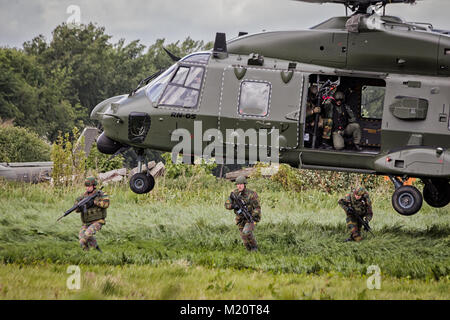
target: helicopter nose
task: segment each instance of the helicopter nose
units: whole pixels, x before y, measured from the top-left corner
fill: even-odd
[[[118,142],[111,139],[105,135],[105,132],[102,132],[100,136],[98,137],[97,142],[97,147],[100,152],[106,154],[115,154],[120,148],[124,147],[124,145]]]

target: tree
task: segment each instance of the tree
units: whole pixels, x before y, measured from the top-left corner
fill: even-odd
[[[47,78],[44,69],[36,60],[36,57],[28,55],[24,52],[16,49],[0,48],[0,117],[4,119],[13,119],[15,125],[22,127],[31,128],[41,136],[45,136],[51,140],[56,136],[57,130],[66,130],[72,126],[75,118],[74,113],[69,103],[65,100],[61,89],[68,85],[65,80],[66,70],[56,69],[52,70],[53,77]]]
[[[0,162],[22,162],[45,161],[50,161],[50,146],[43,140],[38,137],[37,134],[24,128],[15,127],[10,123],[0,123]]]

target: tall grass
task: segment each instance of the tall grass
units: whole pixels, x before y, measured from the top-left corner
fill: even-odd
[[[209,176],[195,177],[161,178],[152,192],[145,195],[138,195],[131,192],[126,184],[109,185],[104,190],[110,195],[111,201],[106,224],[97,237],[104,254],[80,251],[77,236],[81,222],[78,213],[73,213],[56,224],[56,219],[73,204],[74,199],[85,190],[81,187],[53,188],[45,184],[35,185],[0,182],[0,262],[30,265],[43,263],[97,265],[143,265],[158,266],[167,262],[183,260],[189,265],[211,268],[226,268],[276,274],[304,274],[325,275],[331,272],[343,276],[365,275],[369,265],[379,265],[382,274],[395,278],[434,280],[449,279],[450,259],[450,243],[449,208],[436,209],[425,205],[419,214],[409,217],[399,216],[390,206],[390,191],[379,188],[370,192],[374,203],[373,236],[367,235],[362,243],[345,243],[341,241],[348,236],[345,224],[345,213],[337,206],[337,200],[348,191],[328,193],[315,190],[297,192],[285,191],[280,183],[262,179],[250,179],[249,187],[259,193],[262,206],[262,221],[257,225],[255,233],[260,250],[257,254],[248,254],[242,246],[232,211],[224,210],[224,201],[234,187],[232,183]]]

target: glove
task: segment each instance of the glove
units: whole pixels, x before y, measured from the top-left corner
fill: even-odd
[[[369,228],[370,228],[368,219],[365,217],[363,219],[365,223],[366,223]],[[367,225],[363,225],[363,229],[366,231],[370,231],[369,230],[366,226]]]
[[[352,207],[348,207],[347,209],[347,213],[352,215],[356,213],[355,212],[353,208]]]
[[[86,209],[87,209],[91,208],[94,204],[94,199],[91,199],[90,201],[86,203]]]

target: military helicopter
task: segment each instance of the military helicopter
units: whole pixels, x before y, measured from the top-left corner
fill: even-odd
[[[450,39],[448,31],[434,29],[431,24],[405,22],[401,18],[385,15],[386,5],[395,3],[412,4],[416,0],[303,0],[316,3],[341,3],[352,15],[334,17],[307,30],[267,32],[252,34],[243,33],[228,41],[223,33],[217,33],[213,50],[194,53],[180,59],[169,53],[176,62],[170,68],[144,79],[132,93],[112,97],[98,104],[91,113],[91,118],[100,122],[104,130],[96,144],[102,153],[114,155],[133,147],[139,157],[139,169],[145,159],[144,150],[148,148],[170,152],[180,140],[172,135],[179,129],[187,130],[194,138],[211,129],[216,129],[225,136],[227,130],[241,128],[245,130],[276,130],[279,134],[276,141],[266,141],[267,146],[276,147],[280,162],[304,169],[365,173],[389,176],[395,187],[392,199],[393,208],[402,215],[413,215],[419,211],[424,199],[431,207],[444,207],[450,203]],[[318,104],[326,94],[330,100],[337,91],[344,93],[346,103],[351,107],[361,130],[360,144],[356,151],[347,140],[344,149],[322,148],[317,143],[320,139],[319,121],[315,121],[313,132],[306,131],[308,97],[313,85],[319,90]],[[130,188],[137,193],[146,193],[152,190],[155,179],[141,170],[130,179]],[[404,182],[411,177],[420,178],[424,183],[423,193]],[[253,143],[245,138],[239,141],[231,140],[235,148],[246,147],[246,160]],[[195,132],[195,122],[202,124],[202,132]],[[216,159],[227,155],[215,152]],[[226,145],[226,141],[218,139],[216,143]]]

